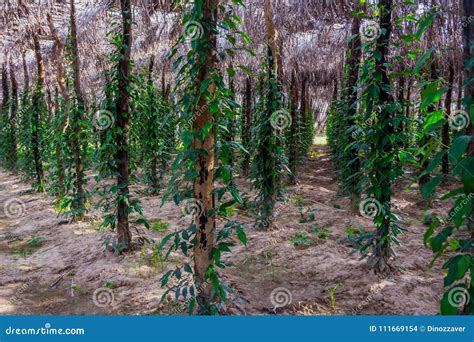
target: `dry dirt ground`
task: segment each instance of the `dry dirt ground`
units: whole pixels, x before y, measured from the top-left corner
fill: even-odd
[[[295,205],[295,186],[288,188],[289,203],[279,205],[275,228],[268,232],[255,231],[251,226],[247,229],[248,247],[238,245],[225,260],[230,266],[222,272],[223,280],[235,290],[232,301],[226,306],[227,314],[357,315],[434,315],[438,313],[438,303],[443,291],[441,260],[432,268],[427,267],[433,254],[423,244],[423,234],[426,228],[421,222],[422,208],[417,189],[408,192],[404,189],[411,183],[399,184],[395,198],[396,210],[408,231],[401,236],[402,246],[396,248],[397,255],[393,263],[393,271],[387,274],[374,274],[353,250],[347,238],[347,229],[353,227],[374,229],[370,219],[349,214],[349,198],[340,196],[326,149],[322,147],[316,149],[305,162],[298,191],[305,210],[313,210],[314,221],[300,224],[298,211]],[[171,302],[160,305],[160,299],[163,292],[159,279],[164,272],[179,263],[179,254],[174,255],[166,262],[153,257],[152,247],[148,246],[127,255],[118,256],[105,250],[103,241],[108,232],[98,231],[100,211],[91,210],[86,223],[70,223],[55,212],[53,198],[33,192],[28,184],[20,181],[18,176],[0,171],[0,315],[39,315],[180,314],[179,306]],[[169,201],[161,207],[161,198],[140,195],[145,215],[154,224],[159,221],[168,222],[167,233],[183,227],[182,210]],[[295,246],[290,240],[297,232],[307,232],[309,246]],[[5,208],[13,200],[21,200],[25,205],[19,215],[5,212]],[[110,290],[104,295],[113,295],[113,299],[96,297],[97,306],[93,300],[95,290],[106,287]],[[160,240],[166,233],[140,229],[141,234]],[[235,220],[246,223],[253,221],[245,212],[236,211]],[[447,204],[435,201],[432,206],[435,211],[446,212]],[[319,238],[311,229],[316,226],[320,229],[326,228],[326,236]],[[248,188],[248,183],[238,181],[239,186]],[[279,299],[288,305],[279,308]]]

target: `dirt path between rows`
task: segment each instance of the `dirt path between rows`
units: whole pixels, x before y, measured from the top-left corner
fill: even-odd
[[[401,237],[402,247],[396,247],[397,257],[393,262],[394,270],[391,274],[374,274],[349,244],[346,230],[351,227],[374,229],[370,219],[350,215],[348,198],[339,196],[327,150],[319,147],[305,163],[301,175],[299,193],[304,202],[304,209],[313,211],[314,221],[300,224],[295,201],[279,206],[275,229],[269,232],[257,232],[250,227],[247,232],[249,245],[235,247],[231,256],[224,259],[230,266],[223,271],[223,278],[235,291],[233,300],[225,306],[228,314],[242,314],[377,315],[382,314],[433,315],[438,313],[438,303],[443,291],[442,274],[438,263],[431,269],[427,267],[433,253],[423,246],[423,234],[426,229],[419,221],[422,213],[416,191],[403,191],[407,184],[401,184],[395,199],[397,211],[408,231]],[[128,255],[118,256],[106,251],[103,244],[104,236],[111,233],[98,231],[100,212],[91,209],[89,222],[83,223],[70,223],[55,212],[53,199],[43,194],[37,194],[17,176],[0,171],[0,315],[47,314],[63,315],[128,314],[180,314],[179,306],[158,304],[163,291],[159,282],[161,275],[179,262],[179,254],[172,255],[169,262],[157,261],[150,246]],[[146,217],[153,222],[162,221],[168,223],[168,232],[182,227],[181,212],[172,202],[160,207],[162,198],[140,195]],[[299,232],[308,236],[308,246],[295,246],[290,240]],[[245,212],[236,211],[235,220],[243,222],[251,221]],[[141,231],[141,233],[159,240],[166,232]],[[434,201],[434,209],[441,212],[446,204]],[[289,199],[295,198],[294,186],[289,188]],[[238,180],[238,185],[245,188],[249,183]],[[325,227],[325,234],[319,239],[319,234]]]

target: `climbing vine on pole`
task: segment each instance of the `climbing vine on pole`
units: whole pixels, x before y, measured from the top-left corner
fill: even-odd
[[[232,7],[243,5],[241,0],[233,0],[230,6],[221,5],[217,0],[200,0],[192,2],[185,0],[182,24],[183,31],[176,46],[172,50],[170,56],[174,61],[174,67],[177,71],[177,87],[184,94],[179,100],[181,125],[185,128],[181,135],[183,147],[173,163],[173,175],[163,200],[172,197],[175,203],[181,206],[191,221],[188,226],[165,237],[161,243],[160,248],[168,247],[168,256],[171,251],[180,249],[184,255],[190,256],[194,264],[185,263],[166,273],[162,279],[162,286],[166,286],[172,277],[175,283],[166,291],[164,297],[173,289],[177,300],[181,296],[188,300],[190,313],[197,306],[199,314],[212,314],[218,312],[220,301],[226,301],[231,288],[221,282],[218,269],[226,266],[221,260],[221,253],[229,252],[231,231],[235,230],[241,242],[246,243],[245,233],[239,224],[230,220],[219,230],[216,223],[216,216],[227,217],[232,206],[243,202],[238,190],[232,184],[231,169],[224,162],[231,159],[232,148],[223,148],[222,144],[231,144],[242,149],[240,145],[233,142],[220,141],[219,153],[216,153],[216,130],[230,119],[234,118],[238,107],[218,68],[218,64],[232,58],[232,49],[238,43],[234,36],[241,37],[244,43],[251,43],[246,34],[237,28],[241,21],[235,14]],[[224,36],[232,48],[217,52],[216,40],[219,30],[226,32]],[[232,78],[235,74],[234,68],[227,68],[228,76]],[[217,179],[221,185],[217,188],[214,183]],[[223,195],[230,194],[230,199]],[[166,244],[171,239],[171,245]]]

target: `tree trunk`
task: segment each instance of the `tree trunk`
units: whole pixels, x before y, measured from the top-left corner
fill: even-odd
[[[351,33],[352,37],[353,37],[348,48],[348,52],[350,56],[348,60],[347,100],[348,104],[348,110],[347,114],[348,118],[347,123],[347,128],[355,125],[357,113],[357,84],[359,76],[359,67],[361,59],[361,41],[359,33],[360,29],[360,20],[357,16],[353,18]],[[357,189],[358,177],[353,177],[349,185],[351,192],[351,212],[355,215],[359,214],[360,191]],[[348,161],[353,161],[349,167],[351,175],[354,175],[360,171],[360,162],[358,156],[358,152],[356,148],[352,147],[348,152]],[[351,144],[355,142],[355,138],[351,133],[349,140]]]
[[[0,128],[0,132],[2,133],[6,132],[7,127],[4,127],[4,125],[7,126],[9,118],[9,89],[8,74],[6,65],[2,63],[2,103],[1,107]],[[2,139],[1,144],[6,146],[7,140],[5,136],[2,136],[1,139]],[[7,160],[8,156],[6,154],[1,158]]]
[[[292,121],[291,122],[289,144],[290,142],[289,151],[289,167],[291,172],[290,177],[290,184],[295,186],[297,177],[296,173],[297,165],[298,142],[297,135],[297,124],[298,126],[297,117],[297,107],[298,95],[296,81],[295,71],[293,69],[292,73],[290,87],[290,113]]]
[[[434,59],[430,67],[430,75],[431,80],[437,80],[438,76],[436,62]],[[431,177],[429,173],[422,175],[419,180],[420,190],[421,190],[423,186],[429,182]],[[429,158],[425,158],[424,154],[420,157],[425,160],[420,164],[420,172],[422,172],[427,169],[428,166],[430,162]],[[429,141],[430,137],[425,134],[421,140],[421,146],[425,146]],[[437,105],[433,104],[428,106],[427,110],[428,112],[432,112],[436,110],[436,106]]]
[[[309,109],[307,97],[307,78],[306,74],[303,74],[301,83],[300,104],[300,113],[302,120],[302,128],[303,132],[307,132],[308,128],[307,125],[309,121],[308,118],[308,112],[313,113],[307,109]],[[308,149],[311,145],[309,146],[304,146]],[[308,129],[315,129],[312,127]]]
[[[228,162],[228,167],[229,165],[231,169],[230,178],[230,185],[233,186],[234,184],[234,174],[233,170],[234,166],[234,150],[232,146],[232,142],[233,144],[235,140],[235,134],[236,124],[234,116],[231,116],[233,117],[229,119],[229,126],[227,127],[229,131],[228,134],[228,139],[227,143],[229,143],[229,154],[230,154]],[[235,102],[235,89],[234,82],[233,78],[229,75],[228,76],[229,90],[231,94],[233,102],[234,100]],[[232,64],[229,68],[233,68]]]
[[[397,101],[399,102],[403,102],[404,101],[405,83],[405,77],[401,76],[399,80],[398,87]]]
[[[167,101],[166,86],[165,71],[165,67],[163,66],[162,70],[161,81],[161,85],[162,99],[165,101]]]
[[[76,219],[81,221],[84,217],[85,207],[84,174],[83,160],[85,159],[85,138],[82,131],[82,121],[85,119],[83,114],[85,109],[81,87],[80,74],[80,62],[77,38],[77,31],[74,0],[70,0],[70,14],[71,36],[72,67],[73,71],[73,87],[77,103],[77,107],[73,112],[73,117],[71,121],[73,133],[71,136],[72,150],[74,158],[75,168],[75,180],[76,202],[73,208],[77,210]]]
[[[118,89],[119,95],[117,102],[117,135],[116,142],[118,166],[118,172],[117,185],[119,189],[117,194],[118,198],[117,211],[117,236],[119,245],[123,246],[125,250],[130,249],[131,237],[131,233],[129,227],[129,207],[128,203],[129,189],[129,175],[128,164],[129,160],[128,153],[128,139],[130,112],[130,87],[131,67],[130,63],[131,59],[132,34],[131,30],[132,20],[132,12],[130,0],[121,0],[122,28],[122,42],[120,50],[119,71]]]
[[[408,82],[407,87],[406,103],[405,108],[405,115],[406,119],[412,118],[411,117],[410,113],[411,105],[411,90],[412,88],[410,82]]]
[[[397,101],[402,104],[406,103],[405,102],[405,77],[403,76],[401,76],[399,80],[398,87]],[[399,129],[400,133],[406,132],[405,131],[405,123],[400,121],[399,126],[400,124]],[[402,115],[405,113],[401,113]]]
[[[47,19],[49,28],[54,41],[53,49],[55,62],[56,80],[59,87],[59,91],[64,102],[64,121],[59,125],[58,130],[60,135],[64,132],[67,122],[67,118],[69,117],[70,101],[65,78],[64,77],[64,70],[63,66],[64,56],[64,46],[60,39],[57,31],[53,24],[52,16],[48,12]],[[64,196],[65,192],[65,178],[64,159],[60,144],[56,144],[55,148],[56,160],[56,166],[58,174],[58,198]]]
[[[47,86],[46,89],[47,112],[46,123],[45,121],[46,127],[50,127],[51,125],[54,114],[54,107],[53,98],[51,90],[49,86]]]
[[[462,97],[463,79],[463,72],[462,72],[458,75],[458,79],[457,96],[457,103],[456,108],[457,110],[461,110],[462,106]]]
[[[448,175],[449,171],[449,160],[447,151],[450,145],[450,132],[449,119],[451,116],[452,97],[453,93],[454,81],[454,67],[452,61],[449,67],[449,73],[448,80],[449,88],[447,92],[445,101],[446,115],[447,119],[442,129],[442,147],[446,152],[443,158],[442,165],[442,171],[444,175]]]
[[[474,30],[473,23],[469,22],[469,24],[464,26],[463,33],[463,65],[469,65],[474,57]],[[465,69],[464,79],[468,82],[464,89],[465,111],[472,117],[474,102],[473,103],[474,95],[474,69],[471,65],[469,69]],[[471,119],[466,130],[466,135],[471,135],[471,141],[468,148],[468,156],[472,159],[474,159],[474,137],[473,120]],[[463,0],[463,15],[469,18],[474,17],[474,3],[470,0]],[[471,219],[469,224],[469,228],[471,233],[471,243],[474,239],[474,229],[473,225],[474,219],[474,201],[471,207]],[[474,310],[474,300],[467,301],[464,309],[464,313],[472,313]],[[464,187],[466,197],[472,192],[465,184]],[[472,161],[469,171],[466,169],[466,173],[470,176],[472,172]],[[471,286],[469,289],[471,296],[473,291],[473,290]],[[471,278],[474,276],[471,272]],[[472,248],[470,252],[472,253]]]
[[[202,213],[195,216],[195,223],[197,228],[194,246],[194,275],[195,285],[198,290],[197,299],[200,309],[208,307],[212,300],[212,291],[213,287],[206,274],[211,262],[211,252],[215,243],[215,217],[211,212],[214,208],[214,200],[212,195],[215,160],[215,153],[214,149],[215,139],[214,126],[203,141],[196,137],[193,141],[193,149],[206,152],[198,155],[195,166],[199,176],[194,180],[193,188],[194,198],[202,209]],[[210,70],[215,69],[217,65],[215,31],[216,27],[218,0],[205,0],[202,9],[202,20],[205,31],[205,35],[202,39],[207,41],[207,49],[204,60],[199,66],[198,77],[195,87],[199,90],[202,83],[210,77]],[[193,131],[201,132],[205,125],[213,122],[213,116],[209,109],[209,104],[207,99],[201,96],[196,111],[201,115],[195,115],[193,121]],[[216,85],[212,81],[208,87],[211,98],[216,90]]]
[[[17,123],[18,98],[18,86],[14,70],[13,65],[14,64],[10,63],[10,77],[12,93],[11,96],[11,105],[10,112],[11,112],[9,121],[10,127],[10,139],[11,149],[10,164],[13,170],[16,170],[17,158],[17,135],[16,131]]]
[[[393,103],[393,97],[390,91],[387,62],[392,24],[391,20],[392,12],[393,0],[380,0],[379,7],[381,11],[381,15],[380,26],[383,32],[377,40],[377,48],[380,53],[380,58],[376,62],[376,71],[382,76],[380,92],[380,103],[385,104]],[[374,252],[375,258],[376,256],[374,267],[377,271],[383,271],[387,268],[389,259],[391,255],[390,243],[387,237],[390,231],[391,219],[389,216],[385,216],[377,230],[375,238],[376,244]],[[383,206],[390,206],[392,192],[390,179],[384,175],[388,175],[392,167],[391,163],[387,162],[384,167],[377,176],[377,182],[380,184],[381,192],[376,198]],[[381,111],[380,122],[389,122],[393,115],[390,111],[385,109]],[[388,124],[384,129],[384,134],[389,136],[394,133],[394,128],[392,124]],[[387,142],[384,148],[385,152],[389,154],[393,152],[391,142]]]
[[[73,77],[74,79],[73,86],[76,98],[79,106],[84,106],[84,104],[81,86],[80,73],[80,62],[78,46],[77,35],[77,29],[75,11],[75,0],[70,0],[70,13],[71,35],[71,41],[72,61]]]
[[[271,124],[272,116],[279,108],[278,97],[279,91],[275,72],[274,59],[271,48],[267,48],[267,71],[268,79],[266,82],[268,88],[264,90],[262,86],[260,97],[265,104],[264,111],[261,116],[265,118],[261,123],[258,134],[255,139],[258,141],[258,148],[257,152],[262,163],[259,167],[259,172],[261,176],[260,182],[259,205],[259,217],[257,220],[257,228],[266,231],[272,229],[274,217],[274,205],[281,188],[280,177],[281,163],[277,155],[281,142],[278,138],[278,135],[282,134],[281,130],[278,130]]]
[[[43,168],[41,154],[40,138],[41,130],[41,126],[40,122],[42,114],[45,105],[44,92],[45,73],[43,61],[40,48],[39,40],[37,34],[33,32],[33,39],[35,56],[37,64],[37,79],[32,101],[33,110],[31,126],[31,132],[32,148],[35,171],[36,175],[37,189],[38,192],[43,192]]]
[[[24,78],[24,90],[26,90],[26,92],[29,88],[29,78],[28,69],[26,61],[25,51],[23,51],[22,54],[22,59]]]
[[[252,111],[252,88],[251,79],[247,77],[246,82],[244,102],[244,110],[242,116],[242,125],[241,136],[242,144],[248,152],[250,151],[251,129],[251,125],[252,117],[251,119]],[[248,153],[244,153],[243,157],[242,168],[243,176],[246,177],[249,175],[250,163],[250,152]]]
[[[268,43],[274,57],[276,63],[274,65],[275,69],[274,69],[277,80],[281,81],[283,77],[283,67],[281,55],[281,52],[279,48],[278,41],[277,32],[274,25],[273,19],[272,0],[264,0],[263,6],[264,10],[264,18],[266,34],[266,40]]]
[[[54,26],[52,17],[49,12],[47,15],[47,20],[48,24],[54,43],[53,47],[54,55],[55,62],[56,80],[58,84],[60,93],[64,100],[67,106],[69,102],[69,93],[67,92],[67,88],[66,81],[64,77],[63,58],[64,60],[64,46],[61,41],[58,34],[57,30]]]
[[[152,114],[156,110],[155,105],[155,96],[153,84],[153,77],[154,59],[153,55],[150,59],[148,70],[147,91],[148,91],[149,109],[150,113],[147,113],[151,116],[147,120],[154,120],[157,118]],[[158,195],[159,184],[158,169],[157,151],[151,151],[150,178],[151,188],[152,194]],[[164,100],[165,93],[164,68],[162,74],[162,97]],[[150,138],[154,141],[156,140],[156,132],[153,132]]]

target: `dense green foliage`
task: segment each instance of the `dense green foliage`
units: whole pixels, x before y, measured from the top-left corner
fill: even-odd
[[[447,218],[435,216],[434,220],[429,220],[429,226],[423,241],[436,253],[432,263],[449,250],[455,254],[444,263],[446,292],[441,302],[441,314],[473,313],[472,305],[462,299],[472,298],[472,271],[474,263],[471,255],[473,240],[472,236],[473,174],[473,158],[468,149],[472,138],[467,131],[472,118],[472,100],[470,95],[463,100],[465,111],[457,111],[453,117],[447,117],[439,103],[449,88],[438,75],[432,48],[424,51],[415,47],[437,16],[436,9],[417,18],[413,33],[406,34],[397,45],[401,52],[392,60],[387,60],[384,50],[388,45],[387,28],[382,20],[387,8],[379,7],[377,11],[382,19],[379,37],[376,41],[370,40],[361,45],[364,57],[359,67],[360,73],[357,90],[357,103],[351,103],[346,88],[342,90],[330,107],[327,130],[329,147],[344,190],[352,191],[351,185],[358,185],[367,198],[360,201],[360,214],[374,219],[376,230],[372,233],[363,234],[364,243],[358,246],[361,253],[368,258],[369,264],[383,271],[395,255],[391,245],[400,243],[396,236],[405,230],[396,223],[400,219],[393,211],[392,195],[395,181],[402,178],[413,181],[413,174],[407,171],[415,167],[421,195],[429,200],[437,195],[435,190],[447,176],[439,173],[439,168],[446,156],[452,168],[452,179],[460,178],[462,187],[445,194],[441,199],[453,199],[454,205]],[[409,78],[416,80],[420,96],[419,105],[404,98],[395,98],[395,85]],[[449,121],[453,143],[445,147],[441,140],[441,132]],[[354,159],[350,152],[354,149],[360,162],[360,172],[355,172],[353,167]],[[358,110],[355,118],[347,115],[350,106],[355,106]],[[414,17],[410,13],[407,17],[396,18],[396,22],[413,21]],[[389,70],[396,62],[404,67],[396,70]],[[471,61],[465,61],[466,68],[470,70]],[[410,67],[410,59],[415,60],[414,67]],[[347,124],[354,120],[353,126]]]
[[[239,0],[217,6],[217,15],[209,15],[206,1],[183,1],[180,37],[163,64],[151,55],[147,65],[135,66],[125,28],[133,26],[126,0],[122,0],[122,21],[113,21],[108,35],[111,50],[104,78],[103,94],[86,103],[81,92],[77,72],[78,58],[72,29],[67,40],[64,73],[66,97],[55,87],[52,95],[41,77],[41,50],[35,45],[38,75],[32,87],[27,86],[19,92],[13,75],[2,69],[3,99],[0,110],[0,163],[3,168],[18,173],[39,192],[46,190],[55,197],[56,211],[74,220],[90,219],[94,204],[99,209],[103,220],[97,229],[118,231],[123,222],[130,241],[129,214],[132,229],[140,225],[151,228],[143,213],[138,195],[160,196],[162,203],[171,202],[182,212],[181,226],[158,241],[146,238],[124,243],[117,237],[107,241],[116,253],[127,252],[145,242],[166,261],[174,251],[182,254],[184,261],[163,273],[161,286],[166,288],[163,300],[172,292],[176,300],[183,299],[189,313],[216,314],[223,310],[234,290],[222,279],[221,270],[227,266],[223,257],[237,241],[247,245],[246,226],[232,217],[236,209],[246,213],[260,230],[271,230],[277,213],[276,205],[287,200],[287,188],[296,184],[314,141],[314,114],[310,105],[307,76],[292,70],[290,83],[286,84],[278,73],[271,46],[265,46],[263,56],[247,48],[253,42],[240,28],[242,22],[236,9],[245,4]],[[354,246],[377,272],[391,272],[400,234],[404,232],[392,198],[400,181],[419,182],[424,207],[429,210],[441,183],[456,180],[459,187],[440,198],[454,203],[447,218],[434,215],[424,236],[424,244],[434,252],[432,264],[443,257],[446,292],[441,301],[441,314],[474,313],[474,304],[452,306],[453,290],[473,297],[473,246],[474,165],[472,130],[474,111],[470,76],[466,79],[463,109],[448,118],[440,102],[450,86],[438,71],[433,49],[420,49],[418,44],[439,13],[436,8],[417,17],[412,13],[396,18],[392,0],[382,0],[353,13],[353,19],[372,24],[375,34],[369,39],[358,34],[350,36],[342,76],[329,109],[326,134],[334,168],[343,193],[351,195],[360,214],[373,220],[374,231],[360,232],[361,239],[351,238]],[[297,232],[290,241],[296,246],[308,248],[314,240],[327,240],[328,229],[314,226],[314,239],[306,232]],[[255,75],[247,66],[235,64],[237,51],[243,51],[261,62]],[[399,94],[406,79],[416,80],[417,100]],[[391,39],[392,26],[405,25],[413,29],[396,42]],[[313,221],[316,215],[303,213],[302,198],[295,197],[302,224]],[[166,84],[165,68],[170,61],[177,77],[174,83]],[[254,197],[238,189],[240,181],[249,181]],[[448,160],[451,175],[439,174],[440,165]],[[465,73],[471,76],[474,60],[464,60]],[[447,147],[440,138],[447,126],[450,141]],[[224,50],[217,42],[216,35],[226,40]],[[124,77],[124,68],[131,74]],[[199,273],[204,264],[205,274]]]

